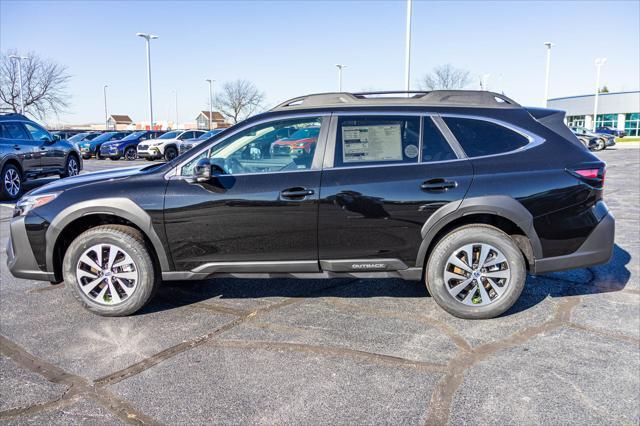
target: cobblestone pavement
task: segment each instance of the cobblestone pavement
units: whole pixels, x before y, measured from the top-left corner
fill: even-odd
[[[0,207],[0,424],[346,424],[406,423],[411,424],[638,424],[640,420],[640,222],[640,149],[631,142],[598,154],[608,163],[605,197],[617,220],[614,259],[607,265],[529,278],[519,303],[500,318],[484,321],[467,321],[454,318],[437,307],[421,283],[392,280],[248,280],[216,279],[205,282],[165,283],[150,306],[140,314],[125,318],[101,318],[85,311],[58,285],[12,278],[5,265],[10,207]],[[89,170],[107,165],[86,162]]]

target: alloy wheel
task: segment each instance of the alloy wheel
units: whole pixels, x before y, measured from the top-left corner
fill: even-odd
[[[75,158],[74,157],[70,157],[68,161],[67,168],[67,175],[70,176],[74,176],[78,174],[79,172],[79,167],[77,162]]]
[[[502,252],[493,246],[483,243],[472,243],[456,249],[449,257],[445,265],[444,274],[444,280],[446,288],[451,296],[460,303],[470,306],[484,306],[492,303],[502,296],[510,282],[511,274],[508,261]]]
[[[125,152],[125,159],[129,161],[132,161],[136,159],[137,152],[136,151],[134,148],[128,148]]]
[[[20,177],[17,171],[13,168],[8,168],[5,173],[4,178],[4,185],[5,189],[10,196],[13,197],[17,196],[20,191],[21,186],[21,182]]]
[[[76,278],[82,292],[93,301],[102,305],[113,305],[121,303],[129,298],[136,289],[139,279],[138,268],[129,254],[123,249],[112,244],[99,244],[89,248],[80,256],[76,268]]]

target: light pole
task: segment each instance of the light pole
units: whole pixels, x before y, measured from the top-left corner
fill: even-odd
[[[179,118],[178,113],[178,97],[177,90],[174,91],[175,95],[175,124],[174,126],[176,130],[178,127],[178,122]]]
[[[17,60],[18,64],[19,89],[19,93],[21,105],[21,114],[25,115],[24,114],[24,108],[23,89],[21,68],[21,63],[23,59],[28,59],[28,57],[19,56],[15,55],[10,55],[9,58]]]
[[[347,68],[347,65],[341,64],[336,64],[335,66],[337,67],[338,73],[338,92],[342,92],[342,73],[343,69]]]
[[[150,40],[157,39],[159,36],[149,34],[141,33],[137,33],[136,35],[145,39],[146,41],[146,48],[147,68],[148,90],[149,112],[150,130],[153,130],[153,118],[152,95],[151,70],[150,57]]]
[[[549,95],[548,97],[549,91],[550,68],[551,52],[551,48],[555,45],[551,42],[545,42],[544,44],[547,48],[546,70],[545,77],[545,85],[544,106],[546,107],[548,103]]]
[[[591,129],[595,132],[596,126],[598,103],[599,92],[600,80],[601,68],[606,62],[608,58],[597,58],[595,61],[595,65],[597,70],[596,77],[595,99],[594,102],[593,128]]]
[[[108,85],[105,84],[103,87],[104,103],[105,124],[105,131],[109,130],[108,127],[108,119],[107,100],[107,93],[106,88],[107,90]]]
[[[405,45],[405,90],[408,92],[410,89],[410,67],[411,33],[412,5],[412,0],[407,0],[406,9],[406,22]]]
[[[209,130],[212,130],[212,123],[213,119],[212,112],[212,104],[213,100],[212,91],[212,83],[216,80],[209,79],[204,80],[209,83],[209,96],[210,100],[209,105]]]

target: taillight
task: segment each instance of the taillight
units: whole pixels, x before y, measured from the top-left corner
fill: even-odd
[[[600,166],[598,167],[586,167],[582,168],[566,169],[569,173],[586,183],[596,188],[603,188],[604,184],[606,171],[605,166]]]

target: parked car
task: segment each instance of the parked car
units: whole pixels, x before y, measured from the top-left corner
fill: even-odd
[[[103,143],[100,149],[100,157],[108,157],[112,160],[118,160],[122,157],[129,161],[137,159],[137,148],[138,144],[144,141],[154,140],[166,132],[162,131],[151,131],[147,130],[132,133],[119,140]]]
[[[608,126],[601,126],[603,127],[598,127],[596,130],[597,133],[608,134],[612,135],[616,137],[623,138],[626,136],[626,132],[623,130],[616,129],[612,127]]]
[[[20,114],[6,114],[0,116],[0,181],[2,185],[0,192],[1,198],[12,200],[18,198],[22,191],[22,185],[25,180],[53,175],[64,177],[77,175],[82,169],[82,162],[80,153],[73,144],[66,140],[55,139],[50,133],[37,123]]]
[[[98,159],[102,159],[100,152],[101,145],[107,142],[117,141],[123,138],[129,134],[129,132],[120,132],[105,132],[90,140],[84,140],[78,144],[84,159],[88,159],[94,156]]]
[[[583,144],[585,148],[590,149],[588,150],[593,151],[597,150],[598,146],[598,138],[594,137],[589,137],[580,135],[576,135],[579,141]]]
[[[138,157],[150,160],[163,158],[167,161],[170,161],[178,156],[178,144],[182,141],[199,137],[206,132],[198,130],[181,131],[177,130],[168,132],[151,142],[138,145]]]
[[[104,316],[130,315],[148,302],[161,280],[203,279],[216,276],[328,278],[335,277],[392,277],[423,281],[437,305],[459,318],[492,318],[510,309],[522,293],[527,273],[538,274],[599,264],[611,259],[614,237],[614,219],[603,199],[605,163],[584,148],[564,124],[564,111],[523,107],[501,94],[478,91],[434,91],[381,97],[347,93],[311,95],[290,100],[265,113],[251,117],[173,161],[147,167],[94,173],[54,182],[33,191],[16,205],[7,255],[8,268],[16,277],[65,282],[65,287],[86,309]],[[242,156],[254,141],[281,128],[321,128],[314,149],[258,160]]]
[[[199,136],[200,137],[184,140],[178,143],[178,151],[180,155],[189,150],[195,146],[201,143],[222,132],[225,129],[215,129],[206,132]]]
[[[63,140],[68,140],[72,137],[78,134],[85,132],[86,131],[80,130],[57,130],[59,131],[54,131],[50,132],[54,138],[60,139]]]
[[[315,146],[321,128],[317,126],[300,128],[290,136],[278,140],[271,145],[271,155],[288,155],[292,152],[302,153],[303,152],[310,153],[311,148]]]
[[[615,136],[607,134],[597,133],[591,131],[585,128],[579,127],[571,127],[572,132],[578,136],[585,138],[589,138],[590,146],[593,142],[596,146],[592,149],[598,151],[606,149],[606,147],[613,146],[615,145]]]

